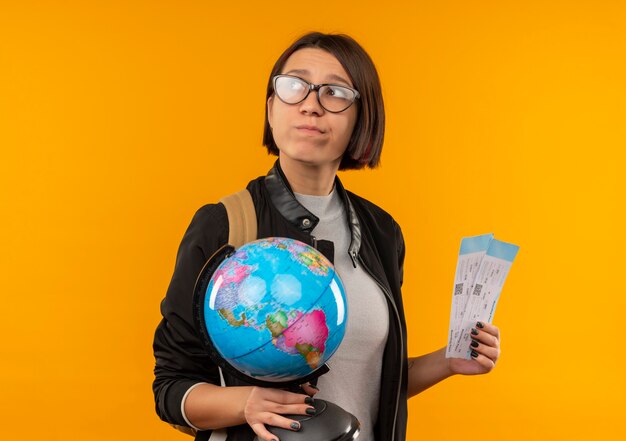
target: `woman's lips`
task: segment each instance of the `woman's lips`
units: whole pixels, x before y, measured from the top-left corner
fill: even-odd
[[[301,125],[296,127],[298,130],[307,133],[315,134],[315,133],[319,134],[323,134],[324,133],[322,130],[315,126],[303,125]]]

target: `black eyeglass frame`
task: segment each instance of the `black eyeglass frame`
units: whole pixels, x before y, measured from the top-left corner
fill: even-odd
[[[300,77],[294,75],[278,74],[273,77],[272,81],[273,91],[280,100],[286,104],[293,105],[303,102],[309,95],[311,91],[315,91],[317,96],[317,101],[323,109],[331,113],[340,113],[348,109],[356,100],[360,98],[360,93],[355,89],[351,87],[339,84],[331,83],[325,83],[316,85],[309,82]],[[354,93],[354,96],[348,105],[344,109],[337,111],[329,110],[322,104],[320,96],[320,89],[325,86],[339,87],[350,90]],[[308,85],[308,90],[305,96],[300,100],[294,103],[290,103],[283,100],[277,92],[276,85],[277,80],[281,78],[281,77],[292,78],[299,80]]]

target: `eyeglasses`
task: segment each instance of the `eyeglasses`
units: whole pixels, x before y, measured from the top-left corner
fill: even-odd
[[[277,75],[273,77],[274,91],[280,100],[287,104],[297,104],[303,101],[307,98],[311,91],[316,91],[319,104],[327,111],[333,113],[339,113],[349,108],[355,100],[360,97],[359,92],[349,87],[332,84],[322,84],[314,85],[298,77],[289,75]]]

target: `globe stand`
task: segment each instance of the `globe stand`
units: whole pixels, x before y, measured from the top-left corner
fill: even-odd
[[[308,415],[286,415],[284,417],[300,422],[302,428],[298,431],[295,431],[271,426],[267,426],[268,430],[279,437],[280,441],[347,441],[356,439],[360,431],[360,424],[356,417],[335,404],[321,399],[315,399],[313,405],[316,410],[316,414],[312,416]],[[255,441],[259,441],[259,437],[255,437]]]

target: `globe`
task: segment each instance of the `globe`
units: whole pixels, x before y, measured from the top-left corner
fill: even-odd
[[[200,301],[196,300],[198,314],[211,354],[224,366],[258,382],[287,384],[315,376],[338,348],[345,334],[347,315],[347,306],[344,288],[331,262],[316,249],[302,242],[293,239],[273,237],[250,242],[225,257],[215,269],[208,267],[203,270],[205,283],[200,283]]]

